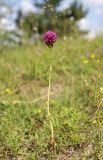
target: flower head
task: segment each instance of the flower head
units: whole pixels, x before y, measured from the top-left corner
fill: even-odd
[[[93,60],[95,58],[95,54],[91,54],[90,58],[91,57]]]
[[[103,87],[100,87],[100,92],[103,93]]]
[[[98,63],[101,61],[98,59],[95,61]]]
[[[83,61],[84,64],[88,64],[88,60],[86,59],[84,60]]]
[[[12,92],[12,90],[8,88],[7,88],[5,92],[8,94],[11,94]]]
[[[43,36],[44,41],[47,46],[51,48],[52,46],[53,48],[53,45],[56,41],[57,37],[56,33],[52,31],[47,31],[49,32],[45,32]]]

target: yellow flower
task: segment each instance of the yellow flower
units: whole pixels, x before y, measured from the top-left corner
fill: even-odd
[[[95,61],[98,63],[101,61],[98,59]]]
[[[84,60],[83,61],[84,64],[88,64],[88,60],[86,59]]]
[[[92,124],[96,124],[98,122],[95,120],[93,120]]]
[[[8,94],[11,94],[12,93],[11,89],[7,88],[5,92]]]
[[[100,92],[103,93],[103,87],[100,87]]]
[[[91,54],[90,58],[91,57],[93,60],[95,58],[95,54]]]

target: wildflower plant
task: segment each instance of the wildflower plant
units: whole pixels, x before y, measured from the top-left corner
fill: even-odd
[[[50,100],[51,86],[52,71],[52,62],[50,62],[49,78],[48,95],[47,106],[47,111],[50,125],[51,133],[51,144],[54,145],[55,144],[54,135],[53,120],[52,116],[50,112]],[[43,38],[45,43],[49,48],[53,48],[54,44],[56,41],[57,37],[56,33],[52,31],[47,31],[49,32],[44,33]]]

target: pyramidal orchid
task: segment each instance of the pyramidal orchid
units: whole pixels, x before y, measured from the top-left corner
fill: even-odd
[[[52,64],[51,63],[53,62],[50,62],[50,67],[49,76],[49,80],[48,93],[47,108],[47,110],[49,122],[51,133],[51,143],[52,147],[54,147],[56,143],[55,144],[54,133],[53,118],[50,112],[50,102],[51,88],[51,81],[52,75],[51,77],[52,71]],[[57,34],[55,32],[51,31],[48,31],[44,33],[43,38],[43,39],[45,43],[49,48],[53,48],[55,41],[56,43],[57,38]]]

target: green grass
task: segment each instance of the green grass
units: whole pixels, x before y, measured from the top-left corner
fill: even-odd
[[[79,38],[77,39],[70,38],[65,41],[61,40],[57,41],[53,49],[51,50],[44,45],[40,43],[31,47],[28,44],[10,49],[6,48],[1,49],[0,58],[0,142],[0,160],[13,160],[15,159],[20,160],[58,160],[61,158],[76,160],[81,158],[84,160],[96,159],[101,160],[103,159],[103,106],[102,100],[103,98],[103,38],[98,38],[92,41],[88,41]],[[50,109],[53,119],[55,146],[51,143],[51,135],[48,116],[47,113],[47,98],[48,90],[49,68],[50,62],[53,65],[52,78],[50,104]],[[100,107],[97,113],[95,113],[100,103],[101,103]],[[20,104],[16,101],[22,102]]]

